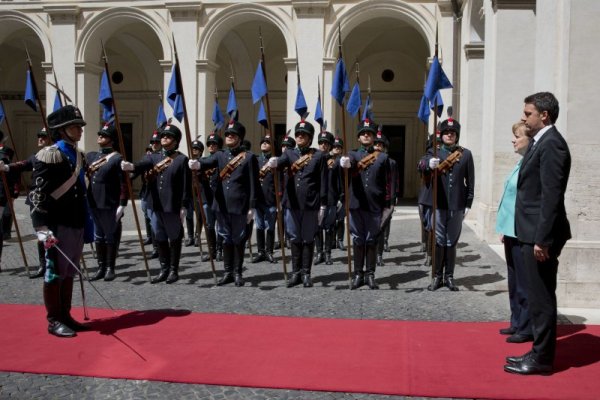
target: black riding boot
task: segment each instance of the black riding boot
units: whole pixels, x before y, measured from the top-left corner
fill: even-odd
[[[190,218],[186,218],[186,225],[188,238],[185,241],[185,246],[188,247],[195,245],[194,234],[194,218],[193,216]]]
[[[74,331],[78,332],[90,330],[88,329],[90,328],[74,320],[70,314],[72,303],[72,294],[73,290],[74,278],[72,277],[68,277],[63,280],[60,285],[61,322],[66,325]]]
[[[145,216],[144,217],[146,228],[146,238],[144,242],[142,243],[145,245],[151,244],[153,240],[152,239],[152,231],[150,218],[149,218]]]
[[[343,243],[344,239],[345,231],[345,225],[344,220],[339,220],[337,223],[337,227],[336,231],[337,235],[337,248],[342,251],[346,250],[346,249]]]
[[[234,244],[227,244],[223,243],[223,254],[224,270],[224,274],[222,278],[218,281],[217,286],[222,286],[234,282],[234,278],[233,274],[235,258],[234,249]]]
[[[275,231],[273,230],[267,230],[266,233],[265,254],[267,260],[271,263],[275,263],[275,258],[274,260],[273,254],[275,238]]]
[[[314,248],[314,243],[304,243],[302,250],[302,267],[301,271],[303,284],[304,287],[312,287],[313,285],[311,277],[311,271],[313,258]]]
[[[238,287],[244,286],[245,282],[243,278],[243,265],[245,250],[245,245],[246,244],[242,243],[234,246],[234,276],[235,286]]]
[[[76,336],[76,332],[61,321],[62,314],[61,312],[60,283],[56,278],[53,282],[49,283],[44,282],[43,291],[44,302],[47,312],[48,328],[48,332],[53,335],[60,337],[72,337]]]
[[[116,261],[118,246],[117,244],[106,244],[106,257],[107,269],[106,273],[104,277],[104,281],[111,281],[115,279],[115,271]]]
[[[206,233],[208,249],[208,252],[202,256],[201,260],[205,262],[211,260],[209,259],[216,260],[216,232],[213,227],[213,229],[209,229]]]
[[[455,267],[456,253],[456,245],[451,247],[445,247],[446,257],[446,261],[444,275],[444,285],[451,291],[459,291],[459,288],[455,285],[453,277]]]
[[[386,252],[390,252],[391,250],[389,246],[388,239],[389,239],[391,224],[391,219],[390,221],[389,219],[384,228],[384,251]]]
[[[28,278],[32,279],[42,277],[45,275],[46,266],[46,262],[45,251],[44,243],[38,240],[37,245],[39,261],[39,267],[35,274],[32,275]],[[1,257],[1,248],[0,250],[0,259]],[[1,240],[0,243],[0,248],[2,247],[1,244]]]
[[[266,260],[265,247],[265,230],[263,229],[258,229],[257,227],[256,232],[257,253],[252,260],[252,263],[256,263],[261,262]]]
[[[431,283],[427,289],[430,291],[434,291],[438,289],[443,286],[442,276],[442,272],[444,260],[444,247],[440,246],[436,244],[435,247],[435,257],[434,276]]]
[[[384,265],[383,258],[384,244],[385,240],[383,234],[380,234],[376,244],[375,246],[376,248],[376,266],[382,266]]]
[[[216,261],[223,261],[223,238],[221,235],[217,234],[216,235]]]
[[[0,234],[0,272],[2,271],[1,266],[2,251],[3,247],[3,240]]]
[[[151,259],[155,259],[159,257],[158,246],[158,244],[156,239],[153,235],[151,243],[153,247],[153,250],[150,257]]]
[[[95,274],[90,280],[93,281],[99,280],[104,278],[106,273],[107,267],[107,262],[106,264],[107,256],[107,246],[105,242],[99,242],[99,240],[96,244],[96,252],[98,265],[98,269]]]
[[[177,239],[170,242],[170,261],[171,269],[168,277],[165,283],[170,284],[176,282],[179,278],[178,273],[181,254],[182,248],[182,239],[181,237]]]
[[[3,239],[10,239],[11,237],[11,233],[13,221],[10,213],[4,213],[2,216],[2,223],[3,227],[2,229],[3,235]]]
[[[352,279],[351,288],[352,290],[356,289],[364,285],[364,275],[363,268],[365,260],[365,252],[366,248],[365,245],[359,245],[353,244],[353,255],[354,271],[355,275],[353,281]]]
[[[366,245],[366,271],[365,280],[370,289],[380,289],[376,283],[374,278],[376,267],[376,261],[378,254],[378,244]]]
[[[316,235],[315,236],[315,240],[316,254],[314,258],[314,265],[318,265],[324,262],[325,260],[324,254],[323,251],[323,230],[319,228]]]
[[[165,281],[168,278],[170,270],[170,249],[168,240],[164,241],[156,242],[158,250],[159,258],[158,256],[161,269],[159,275],[158,275],[150,281],[153,284]]]
[[[290,288],[297,285],[301,283],[302,256],[303,250],[302,252],[303,247],[303,243],[291,243],[292,272],[287,284],[287,287]]]
[[[325,264],[328,265],[332,265],[333,263],[331,257],[331,250],[333,245],[334,237],[334,231],[330,229],[325,232],[324,252],[325,254]]]

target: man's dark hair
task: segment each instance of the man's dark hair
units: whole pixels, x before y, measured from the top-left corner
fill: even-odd
[[[548,92],[540,92],[527,96],[524,100],[524,104],[533,104],[537,111],[541,113],[546,110],[552,124],[556,123],[559,113],[559,104],[557,99],[552,93]]]

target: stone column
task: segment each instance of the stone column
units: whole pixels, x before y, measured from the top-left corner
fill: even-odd
[[[79,62],[75,64],[77,94],[76,92],[77,104],[87,124],[84,128],[82,138],[79,144],[80,148],[88,150],[97,148],[97,133],[100,127],[100,106],[98,102],[98,97],[101,75],[104,69],[97,65],[84,62]]]
[[[486,0],[484,4],[486,37],[483,84],[483,104],[481,162],[481,168],[477,171],[475,194],[479,206],[477,212],[477,234],[492,243],[498,243],[495,228],[497,205],[503,190],[502,183],[519,158],[513,151],[511,143],[512,134],[511,126],[521,118],[524,97],[533,92],[534,66],[535,10],[535,0]]]
[[[219,67],[216,63],[208,60],[197,60],[197,79],[198,83],[197,92],[199,93],[198,98],[198,131],[194,134],[202,136],[201,140],[205,142],[208,135],[212,132],[214,125],[212,118],[212,112],[214,107],[216,75],[216,72]]]

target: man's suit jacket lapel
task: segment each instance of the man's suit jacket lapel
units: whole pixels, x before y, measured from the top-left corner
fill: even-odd
[[[557,128],[553,127],[552,127],[545,133],[542,136],[535,144],[533,138],[530,143],[530,147],[529,149],[523,158],[523,161],[521,165],[521,171],[525,165],[531,158],[540,147],[540,146],[544,141],[546,139],[551,135],[555,134]]]

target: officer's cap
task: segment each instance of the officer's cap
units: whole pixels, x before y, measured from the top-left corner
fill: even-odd
[[[323,142],[325,142],[329,144],[329,145],[333,145],[334,141],[334,138],[332,133],[326,131],[322,131],[319,135],[318,138],[318,142],[319,144]]]
[[[173,125],[166,125],[160,132],[160,137],[165,136],[169,136],[174,138],[178,144],[181,140],[182,134],[180,130],[177,126]]]
[[[105,124],[102,128],[102,129],[98,131],[98,136],[104,136],[108,137],[113,141],[115,141],[117,134],[114,124]]]
[[[47,128],[41,128],[37,133],[37,137],[48,137],[49,135],[46,129]]]
[[[335,137],[333,144],[333,147],[343,147],[344,143],[342,139],[339,137]]]
[[[367,118],[366,117],[358,126],[357,131],[357,135],[360,136],[363,132],[367,132],[371,133],[375,136],[377,132],[377,124],[373,121]]]
[[[231,119],[225,130],[225,135],[229,134],[233,134],[236,135],[242,140],[244,139],[246,131],[245,127],[239,122]]]
[[[442,135],[447,131],[452,131],[456,133],[457,137],[459,136],[460,132],[460,125],[457,121],[452,118],[448,118],[447,120],[442,121],[440,125],[440,129],[439,129]]]
[[[270,135],[266,135],[261,138],[260,142],[261,146],[263,143],[269,143],[270,145],[271,139]]]
[[[299,133],[303,133],[306,134],[312,139],[315,130],[313,125],[303,119],[298,123],[296,124],[294,132],[296,137]]]
[[[223,140],[218,134],[214,133],[213,133],[209,135],[206,141],[206,145],[208,146],[212,144],[215,144],[219,147],[217,148],[221,148],[223,144]]]
[[[204,144],[199,140],[194,140],[192,143],[192,148],[200,150],[200,152],[203,152],[204,150]]]
[[[79,109],[72,105],[67,105],[58,109],[49,115],[48,115],[47,119],[48,125],[50,129],[55,129],[72,125],[86,126],[86,122],[83,120],[82,115]]]
[[[150,140],[150,143],[160,143],[160,136],[158,132],[159,131],[154,131],[152,136]]]
[[[295,139],[290,136],[286,136],[282,141],[282,146],[285,146],[292,149],[296,147],[296,144]]]

